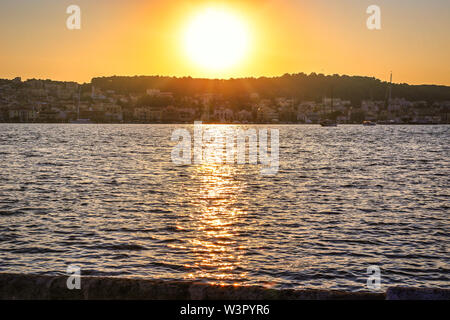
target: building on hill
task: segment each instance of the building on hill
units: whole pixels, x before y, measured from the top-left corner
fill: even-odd
[[[269,123],[275,123],[279,122],[279,117],[277,111],[274,109],[265,105],[262,106],[257,109],[257,120],[258,122]]]
[[[157,123],[162,121],[162,108],[150,107],[139,107],[134,109],[134,111],[133,116],[136,121],[144,123]]]
[[[224,123],[228,122],[228,123],[233,121],[234,119],[234,115],[233,111],[227,108],[218,107],[220,108],[216,108],[213,113],[213,120]]]
[[[8,121],[11,122],[35,122],[38,118],[38,114],[34,108],[30,106],[27,107],[13,106],[8,109]]]
[[[180,108],[182,109],[178,109],[179,114],[179,118],[178,116],[180,122],[191,122],[195,121],[195,117],[196,113],[195,109],[191,108]]]
[[[251,112],[244,109],[242,110],[241,110],[237,113],[236,118],[238,120],[242,123],[247,123],[252,121],[253,119],[252,114]]]
[[[146,92],[147,95],[151,97],[168,98],[173,98],[173,93],[171,92],[161,92],[161,90],[157,89],[147,89]]]

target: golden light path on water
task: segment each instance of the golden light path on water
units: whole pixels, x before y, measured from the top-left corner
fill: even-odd
[[[202,164],[192,169],[193,178],[199,180],[194,191],[195,196],[191,197],[190,204],[198,209],[190,213],[190,226],[180,224],[176,226],[182,229],[187,228],[195,230],[196,237],[188,240],[188,247],[193,253],[194,261],[184,266],[195,271],[186,274],[186,279],[208,279],[208,283],[225,284],[235,281],[236,286],[249,274],[245,272],[235,272],[245,263],[244,256],[246,246],[238,238],[244,227],[241,220],[246,213],[235,206],[240,194],[245,187],[246,182],[237,180],[235,175],[239,169],[236,166],[215,162],[224,155],[224,147],[223,140],[217,139],[210,142],[205,142],[204,147],[208,148],[210,157]],[[226,135],[231,126],[208,125],[204,128],[220,136]]]
[[[237,182],[233,179],[233,174],[235,170],[229,166],[221,167],[214,165],[205,165],[198,168],[198,173],[202,181],[197,199],[193,200],[195,206],[199,206],[200,213],[192,219],[199,219],[196,228],[200,238],[192,240],[192,246],[196,260],[192,262],[192,266],[199,271],[187,275],[192,279],[206,278],[215,274],[216,279],[222,279],[231,280],[230,277],[237,277],[230,272],[238,267],[242,262],[244,246],[240,245],[234,236],[240,232],[239,220],[245,213],[233,207],[241,187],[241,183]],[[239,277],[245,277],[245,272],[237,275]],[[212,271],[210,275],[208,270]]]

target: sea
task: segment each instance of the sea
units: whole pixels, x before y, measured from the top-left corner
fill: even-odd
[[[257,285],[269,288],[326,289],[366,291],[375,274],[379,279],[379,292],[391,286],[450,288],[450,125],[340,125],[336,127],[321,127],[317,125],[203,125],[204,129],[219,132],[234,130],[277,130],[279,162],[275,174],[261,175],[261,163],[206,162],[178,164],[173,161],[173,151],[178,142],[173,139],[174,131],[181,129],[193,133],[193,125],[130,124],[0,124],[0,272],[11,273],[65,275],[70,265],[78,267],[82,275],[189,281],[243,286]],[[219,144],[212,149],[220,150]]]

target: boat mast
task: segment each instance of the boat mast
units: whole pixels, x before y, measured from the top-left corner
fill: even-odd
[[[77,119],[80,119],[80,93],[81,89],[79,85],[78,89],[77,102]]]
[[[331,112],[332,114],[334,110],[333,109],[333,86],[331,86]]]
[[[391,101],[392,87],[392,72],[391,70],[390,77],[390,81],[387,89],[386,94],[385,108],[388,109],[389,106]]]

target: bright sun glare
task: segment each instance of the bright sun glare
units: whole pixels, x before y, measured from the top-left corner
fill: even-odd
[[[210,70],[223,70],[232,67],[244,58],[248,48],[248,35],[246,26],[243,23],[236,15],[224,10],[210,8],[203,11],[194,17],[186,29],[185,38],[185,46],[188,56],[198,65]]]

